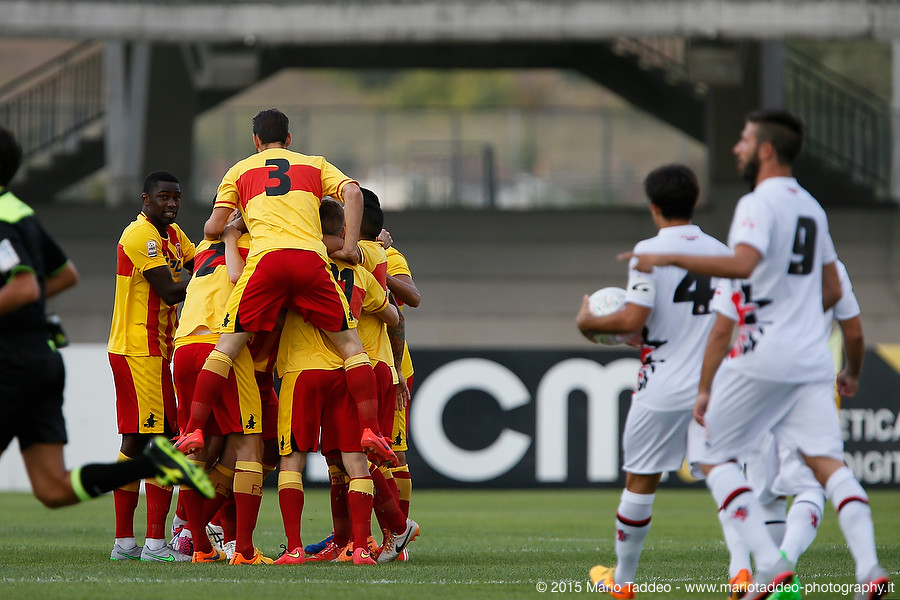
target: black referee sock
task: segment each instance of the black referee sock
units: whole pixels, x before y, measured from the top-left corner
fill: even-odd
[[[156,467],[149,457],[142,454],[135,458],[115,463],[97,464],[88,464],[71,471],[71,483],[77,497],[81,500],[86,500],[108,492],[133,482],[156,476]]]

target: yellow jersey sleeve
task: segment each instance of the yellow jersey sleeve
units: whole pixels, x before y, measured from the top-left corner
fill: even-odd
[[[392,246],[392,247],[386,249],[387,265],[387,274],[392,276],[405,275],[412,278],[412,274],[409,268],[407,260],[404,255]]]

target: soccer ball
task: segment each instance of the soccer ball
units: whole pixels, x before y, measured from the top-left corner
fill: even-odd
[[[589,304],[592,314],[596,316],[605,316],[621,310],[625,306],[626,300],[626,294],[625,290],[617,287],[607,287],[594,292],[589,298]],[[630,340],[634,334],[605,334],[597,333],[592,336],[595,342],[604,345],[612,346],[624,344]]]

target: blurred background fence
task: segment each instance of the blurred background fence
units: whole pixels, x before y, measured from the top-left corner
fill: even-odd
[[[645,207],[641,184],[644,174],[659,164],[676,161],[690,165],[705,180],[706,150],[703,146],[676,129],[631,109],[523,108],[470,109],[337,107],[279,106],[290,117],[294,151],[324,156],[346,173],[378,192],[386,209],[425,208],[514,208]],[[195,200],[209,203],[225,170],[239,157],[254,152],[250,136],[250,121],[260,105],[229,106],[199,117],[195,132]]]

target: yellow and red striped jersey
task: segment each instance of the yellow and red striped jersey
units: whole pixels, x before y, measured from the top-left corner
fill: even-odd
[[[368,240],[360,240],[358,244],[361,252],[361,259],[360,263],[374,276],[383,289],[387,289],[386,279],[387,271],[387,255],[382,243]]]
[[[195,257],[195,246],[175,223],[167,227],[166,237],[162,236],[142,212],[124,231],[118,243],[117,252],[116,291],[108,348],[110,353],[128,356],[162,356],[170,360],[173,349],[173,337],[178,321],[176,308],[165,303],[153,289],[143,275],[145,271],[162,266],[167,266],[175,283],[180,281],[184,263]]]
[[[387,274],[391,276],[404,275],[413,278],[405,256],[398,250],[392,246],[386,249],[387,263]],[[415,373],[408,346],[405,341],[401,365],[401,372],[404,378],[408,379]],[[398,307],[402,311],[404,304],[397,298]]]
[[[225,242],[220,240],[203,240],[197,245],[194,263],[195,269],[187,288],[178,326],[175,335],[175,344],[177,348],[180,339],[189,336],[199,328],[205,328],[212,334],[219,334],[224,316],[226,304],[234,285],[229,278],[225,257]],[[245,234],[238,239],[238,251],[245,260],[249,251],[249,235]]]
[[[251,237],[251,256],[268,249],[288,248],[313,250],[326,257],[318,211],[322,196],[328,195],[342,201],[342,190],[347,183],[357,183],[321,157],[305,155],[281,148],[270,148],[251,156],[235,164],[225,175],[219,186],[214,206],[240,210]]]
[[[350,265],[342,261],[332,261],[332,269],[337,269],[337,279],[346,287],[348,280],[348,269],[353,272],[355,278],[354,287],[363,290],[363,297],[360,311],[353,313],[357,320],[357,332],[364,349],[370,358],[373,366],[378,362],[384,362],[393,368],[394,364],[393,354],[385,323],[375,314],[385,309],[388,302],[386,288],[382,288],[380,283],[375,276],[363,264],[357,265]],[[386,260],[382,265],[386,275]],[[378,248],[384,253],[383,249],[378,243]],[[358,295],[358,291],[354,291],[354,295]],[[354,310],[353,303],[350,310]]]

